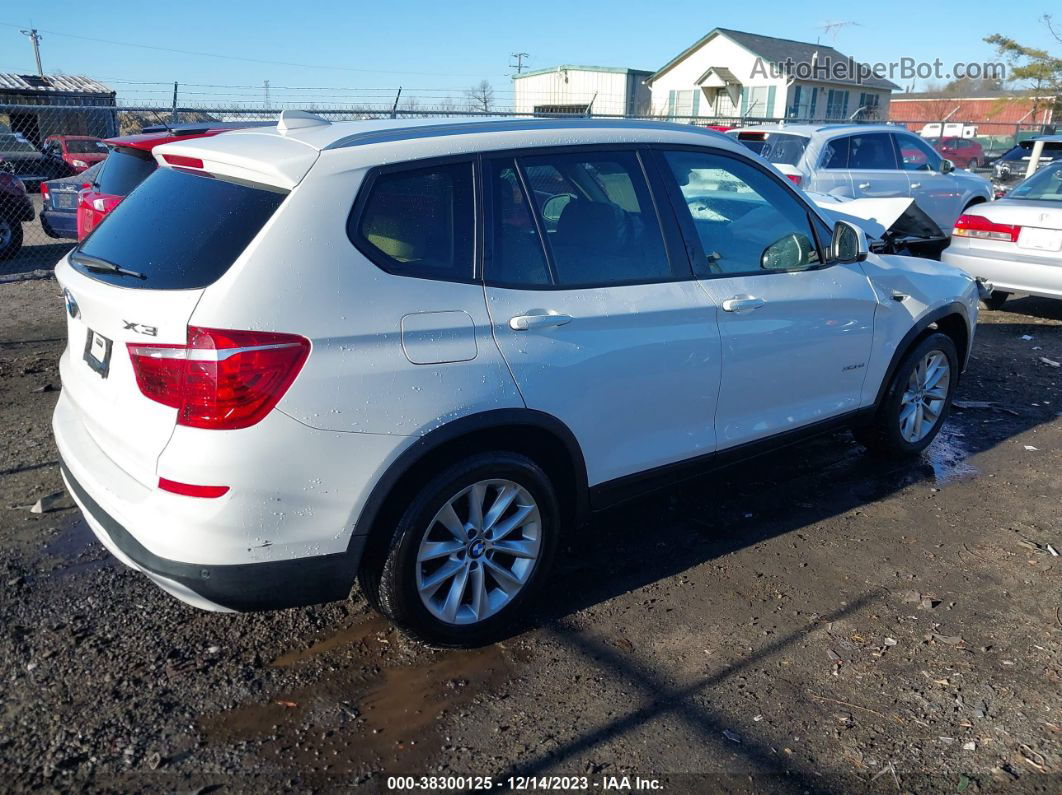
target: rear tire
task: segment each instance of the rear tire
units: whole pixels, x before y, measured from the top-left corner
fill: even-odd
[[[949,412],[959,373],[958,357],[954,342],[946,334],[935,332],[923,339],[905,355],[892,377],[873,421],[868,425],[854,430],[855,438],[872,451],[892,457],[905,457],[918,454],[932,443]]]
[[[4,218],[0,217],[0,260],[4,260],[12,258],[18,253],[23,243],[23,231],[21,223],[8,218]]]
[[[1010,296],[1009,292],[994,291],[986,298],[982,299],[982,303],[989,309],[994,310],[999,310]]]
[[[555,491],[546,473],[533,460],[516,453],[498,451],[473,455],[448,467],[424,485],[410,500],[389,539],[379,538],[361,566],[358,579],[369,602],[408,634],[433,646],[472,647],[494,640],[509,630],[546,579],[556,551],[561,528],[560,511]]]

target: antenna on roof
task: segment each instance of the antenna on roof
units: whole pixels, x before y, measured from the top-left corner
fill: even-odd
[[[854,26],[861,26],[861,23],[853,21],[828,21],[817,27],[817,29],[823,31],[823,34],[830,36],[831,40],[835,42],[839,31],[847,27]],[[817,39],[816,44],[820,43],[821,36]]]

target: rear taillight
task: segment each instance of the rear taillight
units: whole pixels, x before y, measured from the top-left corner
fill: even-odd
[[[796,174],[786,174],[785,177],[795,185],[800,186],[802,179],[802,175]]]
[[[85,189],[78,192],[77,221],[78,240],[82,240],[122,201],[123,197],[99,193],[90,189]]]
[[[188,327],[188,345],[149,345],[127,343],[139,389],[147,398],[177,409],[177,424],[206,429],[229,430],[249,427],[263,419],[274,407],[298,375],[310,351],[310,341],[300,336],[280,333],[224,330]]]
[[[42,182],[40,185],[40,194],[43,202],[49,202],[50,191],[47,183]]]
[[[1016,242],[1020,233],[1021,227],[1017,225],[1002,224],[993,222],[983,216],[963,214],[956,220],[952,236],[1008,242]]]

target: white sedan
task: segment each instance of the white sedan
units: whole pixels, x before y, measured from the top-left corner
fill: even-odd
[[[1062,299],[1062,161],[1037,172],[1010,191],[1005,198],[969,208],[956,222],[950,246],[941,254],[943,262],[960,268],[993,284],[995,290],[985,304],[998,309],[1013,292]]]

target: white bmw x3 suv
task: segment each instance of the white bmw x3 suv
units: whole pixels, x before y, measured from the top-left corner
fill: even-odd
[[[923,450],[939,429],[973,341],[979,286],[963,271],[925,260],[868,254],[862,231],[843,222],[829,223],[814,204],[768,164],[730,137],[656,122],[585,120],[368,121],[335,123],[287,111],[277,125],[157,147],[158,169],[56,268],[68,313],[69,342],[60,362],[63,388],[52,422],[67,486],[99,539],[115,556],[193,606],[226,610],[272,609],[347,598],[357,578],[370,601],[405,629],[435,644],[476,644],[503,631],[546,578],[561,536],[597,510],[711,468],[847,424],[869,446],[900,455]]]

